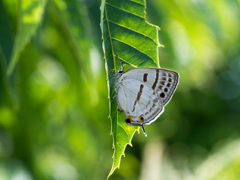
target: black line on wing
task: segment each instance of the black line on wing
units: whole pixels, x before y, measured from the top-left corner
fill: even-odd
[[[155,81],[152,87],[153,91],[154,90],[158,81],[159,75],[159,69],[156,69],[156,76]]]
[[[144,86],[142,83],[140,86],[140,89],[137,96],[137,99],[135,100],[132,112],[136,111],[135,110],[136,103],[139,101],[142,94],[142,91]]]
[[[147,78],[148,74],[146,72],[143,77],[143,81],[146,82],[147,80]]]

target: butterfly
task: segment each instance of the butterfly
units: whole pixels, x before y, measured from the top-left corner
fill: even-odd
[[[175,91],[179,81],[179,75],[177,72],[170,70],[161,68],[145,67],[139,68],[134,68],[125,72],[124,73],[123,69],[118,71],[116,76],[115,83],[116,99],[119,111],[124,113],[126,118],[125,120],[127,124],[136,126],[140,126],[146,137],[147,135],[144,129],[144,125],[150,124],[156,120],[163,112],[165,107],[172,97]]]

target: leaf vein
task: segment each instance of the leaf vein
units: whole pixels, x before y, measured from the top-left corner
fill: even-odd
[[[114,40],[129,46],[133,48],[141,53],[145,55],[151,59],[152,59],[150,56],[145,53],[141,51],[137,48],[127,43],[115,38],[111,38]]]
[[[106,2],[106,5],[108,5],[114,8],[122,11],[135,16],[144,20],[145,20],[144,17],[142,17],[129,11],[125,10],[115,6],[116,5],[111,4]]]
[[[113,21],[109,20],[109,22],[123,28],[131,31],[141,35],[149,39],[154,42],[154,43],[158,45],[158,43],[155,43],[157,42],[150,37],[138,31],[132,29],[119,24]],[[137,28],[135,29],[138,29],[140,25],[140,23]]]
[[[118,124],[123,130],[129,139],[129,136],[122,126],[123,125]]]
[[[140,5],[145,6],[145,4],[142,4],[138,2],[131,0],[130,1]]]
[[[112,52],[107,58],[106,60],[108,61],[108,59],[112,56],[113,56]]]

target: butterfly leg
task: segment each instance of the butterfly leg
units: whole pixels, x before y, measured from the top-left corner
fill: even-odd
[[[118,94],[116,87],[115,90],[112,94],[111,102],[111,104],[117,95],[117,92]]]
[[[110,70],[109,78],[115,78],[117,74],[115,71],[116,70]]]
[[[114,94],[111,99],[111,105],[116,96],[116,92],[114,92]]]
[[[116,96],[117,93],[115,92],[114,96],[111,98],[111,105],[113,101]],[[123,111],[122,109],[118,107],[118,109],[116,109],[120,112],[124,112]]]

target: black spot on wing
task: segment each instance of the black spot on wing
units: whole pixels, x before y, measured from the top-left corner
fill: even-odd
[[[165,97],[165,93],[162,92],[160,95],[161,98],[164,98]]]
[[[161,81],[160,84],[164,86],[165,85],[165,81]]]
[[[146,82],[147,80],[147,78],[148,74],[146,72],[143,77],[143,81]]]

